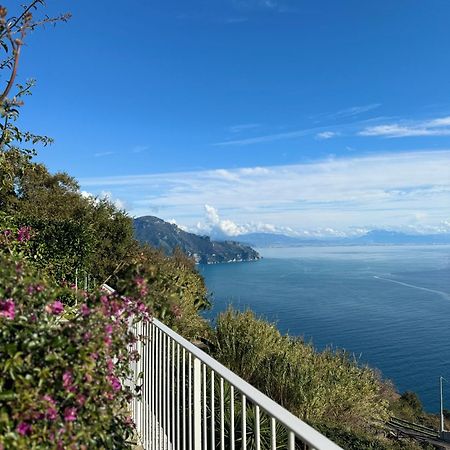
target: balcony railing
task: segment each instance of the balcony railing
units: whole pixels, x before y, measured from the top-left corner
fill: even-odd
[[[140,360],[133,364],[135,384],[141,395],[132,402],[132,413],[142,445],[145,450],[213,450],[278,449],[339,450],[338,446],[269,398],[191,343],[154,318],[153,322],[134,324],[134,332],[138,338],[135,349],[140,353]]]

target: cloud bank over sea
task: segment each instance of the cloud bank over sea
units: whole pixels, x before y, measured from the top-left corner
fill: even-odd
[[[97,195],[107,191],[110,198],[126,206],[132,216],[155,215],[167,220],[173,220],[188,229],[209,232],[216,229],[230,236],[253,231],[281,232],[296,235],[315,235],[346,236],[376,228],[384,228],[421,233],[450,233],[450,150],[426,150],[397,153],[384,153],[348,158],[329,158],[309,163],[261,167],[228,168],[180,172],[88,178],[80,180],[82,189]]]

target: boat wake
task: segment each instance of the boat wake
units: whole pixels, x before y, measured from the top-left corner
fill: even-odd
[[[374,276],[374,278],[405,286],[408,287],[424,291],[432,293],[439,295],[448,300],[450,300],[450,294],[447,293],[442,291],[426,288],[427,287],[418,286],[411,284],[391,279],[378,276]]]

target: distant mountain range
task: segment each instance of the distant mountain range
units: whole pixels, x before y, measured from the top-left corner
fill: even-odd
[[[233,238],[236,241],[244,243],[258,248],[271,247],[289,247],[313,245],[419,245],[450,244],[450,234],[416,235],[412,235],[399,232],[384,230],[374,230],[358,237],[336,238],[311,238],[293,237],[279,234],[263,233],[251,233],[237,236]]]
[[[246,261],[252,261],[260,259],[260,255],[248,245],[238,242],[228,240],[224,241],[214,241],[208,236],[201,236],[183,231],[177,225],[166,222],[163,220],[153,216],[145,216],[134,219],[134,226],[136,239],[143,243],[147,243],[157,248],[161,248],[166,254],[170,254],[178,247],[189,256],[193,257],[198,263],[212,264],[217,263],[224,263]]]

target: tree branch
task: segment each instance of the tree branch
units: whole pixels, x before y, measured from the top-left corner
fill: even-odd
[[[14,20],[14,21],[11,25],[7,24],[5,31],[3,31],[0,35],[0,39],[4,38],[6,34],[10,33],[25,16],[31,9],[36,8],[37,3],[38,4],[42,4],[42,0],[34,0],[22,13],[18,18]]]
[[[17,74],[18,63],[20,55],[21,45],[22,47],[22,41],[18,40],[15,41],[16,46],[14,48],[14,63],[10,79],[4,91],[0,96],[0,104],[2,104],[9,93],[14,84],[14,81]]]

